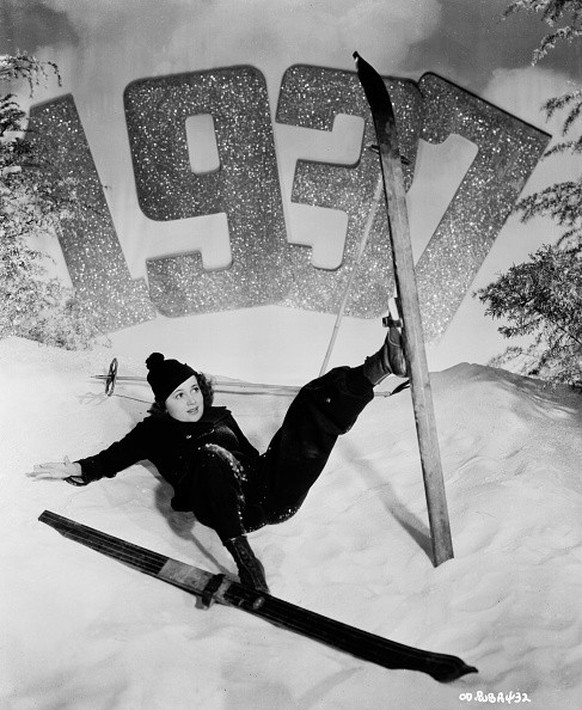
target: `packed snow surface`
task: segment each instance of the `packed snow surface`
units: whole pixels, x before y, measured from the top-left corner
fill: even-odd
[[[431,375],[455,557],[436,568],[431,564],[429,533],[410,391],[373,400],[351,431],[341,438],[324,472],[298,514],[288,522],[252,533],[251,542],[265,565],[273,595],[404,644],[460,656],[480,671],[444,685],[419,672],[383,669],[271,625],[241,611],[216,605],[206,611],[197,608],[194,597],[60,536],[36,520],[45,508],[116,536],[211,571],[235,572],[233,562],[214,533],[187,514],[170,511],[170,490],[149,464],[138,464],[115,477],[79,489],[58,481],[37,481],[25,476],[35,463],[86,456],[119,438],[146,415],[149,390],[139,383],[117,389],[118,396],[107,398],[92,374],[105,371],[113,353],[107,349],[81,353],[63,352],[17,338],[0,342],[2,469],[0,475],[0,707],[7,710],[260,710],[449,709],[497,704],[561,710],[582,707],[582,397],[500,370],[464,363]],[[264,448],[280,422],[290,399],[286,395],[217,395],[217,403],[229,405],[251,441]]]

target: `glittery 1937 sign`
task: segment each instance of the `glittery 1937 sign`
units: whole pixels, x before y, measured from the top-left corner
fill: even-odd
[[[103,328],[110,331],[155,318],[157,312],[171,316],[271,304],[336,313],[352,271],[356,270],[345,314],[370,318],[385,313],[394,288],[388,226],[382,199],[378,199],[379,163],[377,155],[364,147],[375,139],[368,107],[356,73],[298,64],[286,70],[280,89],[276,122],[330,132],[339,113],[360,116],[366,121],[359,160],[349,166],[301,160],[296,165],[292,197],[293,202],[345,211],[349,218],[342,263],[336,270],[313,267],[307,247],[292,244],[287,238],[268,94],[263,73],[251,66],[239,66],[132,81],[123,95],[138,202],[145,215],[154,220],[171,221],[219,213],[227,214],[232,262],[226,269],[206,271],[197,252],[148,259],[146,280],[131,280],[86,138],[71,94],[32,108],[31,127],[44,143],[61,173],[80,179],[81,209],[63,224],[59,239],[74,287],[95,313],[101,313]],[[390,77],[385,80],[393,101],[404,163],[406,188],[412,184],[418,140],[439,143],[456,133],[477,144],[477,154],[418,262],[417,277],[426,338],[433,341],[445,331],[547,143],[549,136],[434,74],[426,74],[417,82]],[[187,118],[203,114],[212,116],[220,166],[213,172],[194,173],[190,164],[186,128]],[[365,250],[360,254],[362,236],[366,235]]]

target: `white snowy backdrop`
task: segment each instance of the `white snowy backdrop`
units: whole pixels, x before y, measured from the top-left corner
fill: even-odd
[[[527,693],[531,707],[568,710],[582,703],[581,529],[581,407],[579,397],[483,365],[503,347],[482,306],[468,293],[444,337],[429,352],[456,559],[434,569],[428,556],[428,529],[409,393],[374,401],[352,432],[343,439],[303,511],[293,520],[252,536],[277,596],[401,642],[459,655],[481,671],[446,687],[419,673],[380,670],[227,609],[197,610],[192,598],[67,541],[35,520],[45,508],[207,569],[235,571],[213,533],[186,515],[170,514],[168,489],[142,465],[86,489],[25,478],[35,462],[89,454],[120,436],[145,414],[146,404],[125,398],[106,398],[92,374],[105,371],[114,354],[120,359],[122,374],[144,375],[143,362],[150,350],[160,350],[214,374],[273,382],[298,383],[318,373],[333,326],[333,316],[268,306],[245,310],[152,321],[110,334],[113,347],[78,354],[55,351],[14,338],[0,343],[2,473],[0,479],[0,704],[10,710],[262,708],[426,708],[440,710],[482,704],[477,693]],[[22,49],[59,64],[64,86],[48,85],[35,101],[73,93],[131,275],[145,277],[145,259],[204,244],[206,221],[153,226],[137,205],[122,105],[123,89],[136,78],[250,63],[265,73],[273,111],[283,72],[295,62],[352,70],[351,54],[355,48],[383,74],[416,79],[431,70],[551,134],[558,126],[544,123],[538,107],[545,99],[580,84],[580,50],[573,46],[533,69],[529,64],[532,49],[543,30],[534,19],[499,23],[504,0],[400,0],[387,3],[330,1],[58,0],[4,0],[0,8],[0,54]],[[452,140],[441,146],[422,145],[409,204],[414,239],[421,244],[435,227],[467,165],[466,146]],[[288,231],[297,223],[289,196],[296,159],[346,160],[347,146],[339,133],[323,146],[321,136],[273,123]],[[472,286],[473,291],[559,233],[541,220],[525,226],[510,217]],[[264,445],[279,423],[289,399],[282,397],[223,397],[256,445]],[[344,319],[331,364],[357,364],[384,337],[378,321]],[[528,192],[576,171],[580,165],[561,157],[540,163],[525,188]],[[68,278],[58,243],[46,241],[64,279]],[[147,388],[136,385],[117,392],[147,400]]]

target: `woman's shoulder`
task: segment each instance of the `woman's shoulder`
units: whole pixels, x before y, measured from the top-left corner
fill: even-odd
[[[161,415],[149,413],[148,415],[136,423],[131,432],[147,436],[150,433],[160,428],[163,428],[165,419]]]

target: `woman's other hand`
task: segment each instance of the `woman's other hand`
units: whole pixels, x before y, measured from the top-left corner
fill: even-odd
[[[80,479],[82,475],[82,470],[80,464],[70,462],[69,458],[65,457],[63,462],[51,462],[34,465],[33,470],[26,474],[30,477],[36,479],[59,479],[63,480],[71,477]]]

